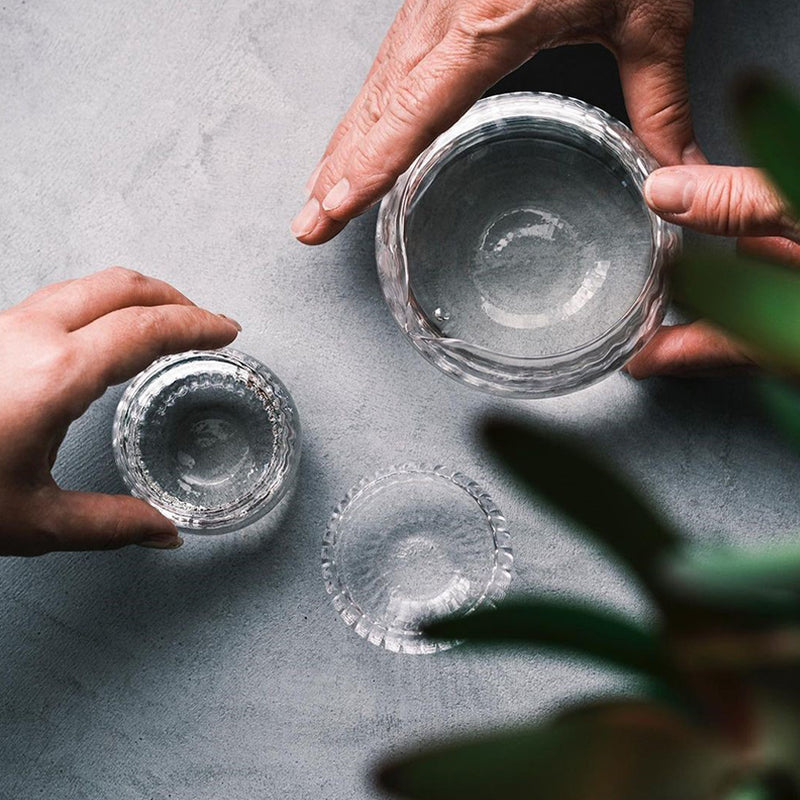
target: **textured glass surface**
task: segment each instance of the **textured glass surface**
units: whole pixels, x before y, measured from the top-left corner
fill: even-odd
[[[384,200],[379,216],[375,247],[382,286],[393,315],[421,353],[453,377],[485,391],[515,396],[544,396],[571,391],[594,382],[623,365],[656,329],[664,313],[663,267],[680,247],[680,231],[651,213],[642,199],[642,184],[655,163],[626,126],[580,101],[553,95],[521,93],[483,99],[421,155]]]
[[[274,506],[286,492],[299,460],[299,418],[289,395],[278,379],[263,365],[248,356],[231,350],[211,352],[195,351],[161,359],[136,378],[123,395],[117,410],[114,429],[115,456],[121,473],[132,493],[148,501],[183,529],[214,531],[231,530],[253,521]]]
[[[454,643],[433,642],[422,637],[419,627],[427,620],[447,614],[465,614],[484,604],[495,602],[504,595],[511,578],[512,551],[504,517],[487,494],[471,479],[443,468],[408,464],[391,468],[361,482],[353,488],[334,511],[324,538],[322,557],[325,585],[344,621],[370,642],[397,652],[422,653],[445,649]]]

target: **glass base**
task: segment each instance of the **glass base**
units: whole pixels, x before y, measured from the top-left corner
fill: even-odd
[[[410,207],[406,223],[406,248],[411,291],[422,313],[437,326],[443,337],[459,339],[495,352],[520,357],[548,357],[580,347],[606,333],[635,303],[649,278],[652,244],[650,219],[635,185],[614,159],[555,139],[521,135],[517,138],[492,140],[469,148],[446,164]]]
[[[466,476],[437,467],[408,464],[388,469],[356,485],[335,510],[325,535],[322,556],[325,585],[344,621],[370,642],[395,652],[426,653],[446,649],[455,643],[427,640],[420,631],[425,622],[445,615],[465,615],[481,605],[494,603],[504,595],[511,579],[512,551],[504,517],[488,495]]]

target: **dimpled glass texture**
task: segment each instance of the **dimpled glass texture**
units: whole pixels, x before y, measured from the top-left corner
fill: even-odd
[[[395,320],[424,357],[451,376],[477,389],[513,397],[540,397],[561,394],[587,386],[621,367],[653,334],[662,320],[665,303],[664,267],[680,251],[681,231],[648,210],[641,193],[645,178],[657,165],[629,129],[602,111],[577,100],[549,94],[517,93],[481,99],[460,121],[423,152],[384,199],[378,217],[376,253],[382,289]]]
[[[419,630],[424,622],[448,614],[464,615],[483,605],[492,605],[504,595],[511,579],[512,549],[504,517],[487,493],[468,477],[440,466],[408,464],[392,467],[363,480],[350,491],[334,511],[323,539],[322,569],[326,587],[341,618],[362,637],[391,651],[417,654],[446,649],[456,642],[439,642],[425,638]]]
[[[290,395],[278,378],[261,363],[243,353],[228,349],[216,351],[192,351],[160,359],[134,379],[121,398],[114,421],[113,444],[118,469],[132,494],[149,502],[184,531],[217,533],[232,530],[253,522],[274,507],[286,493],[295,474],[300,456],[300,431],[298,415]]]

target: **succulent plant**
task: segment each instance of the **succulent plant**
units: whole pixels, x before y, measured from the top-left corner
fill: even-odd
[[[532,493],[548,502],[605,547],[639,581],[657,609],[657,620],[645,626],[612,610],[565,599],[529,598],[429,625],[429,636],[501,645],[516,641],[566,651],[627,670],[643,679],[644,690],[631,697],[580,704],[540,724],[433,746],[380,766],[377,782],[388,791],[415,800],[536,798],[540,800],[800,800],[800,544],[760,551],[697,549],[650,508],[632,488],[572,440],[500,417],[485,423],[482,436],[491,453]],[[675,265],[673,285],[679,301],[749,345],[774,375],[762,381],[764,400],[792,441],[800,446],[800,398],[791,378],[800,374],[800,270],[716,251],[693,251]],[[756,162],[763,166],[794,209],[800,209],[800,107],[787,90],[765,79],[751,79],[742,87],[737,104],[745,141]]]

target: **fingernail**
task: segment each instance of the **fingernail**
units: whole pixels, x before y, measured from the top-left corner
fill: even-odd
[[[326,159],[322,159],[314,170],[308,180],[305,186],[305,197],[306,201],[310,197],[319,175],[322,169]]]
[[[137,543],[141,547],[157,549],[176,549],[183,545],[184,541],[181,537],[166,533],[164,534],[156,534],[145,539]]]
[[[682,156],[682,163],[688,165],[705,165],[709,163],[696,141],[692,141],[683,151]]]
[[[672,169],[668,168],[655,171],[649,176],[645,184],[645,196],[648,203],[654,210],[665,213],[678,214],[685,212],[691,207],[696,188],[696,181],[693,175],[679,169]]]
[[[295,218],[291,224],[291,230],[294,236],[298,238],[306,235],[313,231],[316,226],[319,219],[320,210],[318,201],[312,197],[304,206]]]
[[[342,178],[332,187],[323,200],[322,204],[322,208],[326,211],[334,210],[342,204],[346,198],[350,190],[350,185],[347,178]]]
[[[234,319],[227,316],[227,315],[219,313],[218,316],[223,319],[232,324],[238,331],[242,332],[242,327],[240,323]]]

